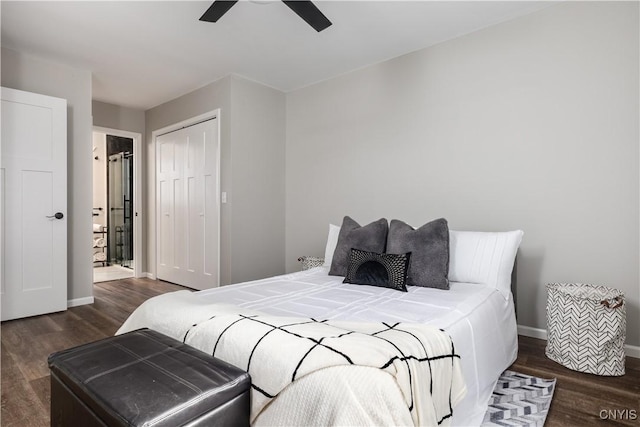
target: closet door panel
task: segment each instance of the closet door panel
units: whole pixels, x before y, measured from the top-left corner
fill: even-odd
[[[173,263],[173,247],[172,243],[174,234],[173,230],[171,217],[172,207],[172,189],[167,181],[161,181],[159,184],[159,203],[161,212],[159,224],[159,232],[160,242],[158,255],[160,266],[164,268],[169,268]]]
[[[219,150],[217,120],[213,119],[157,137],[158,151],[157,175],[158,179],[157,196],[158,211],[170,212],[170,233],[165,230],[160,214],[158,220],[158,278],[187,286],[196,289],[204,289],[218,286],[219,254],[219,206],[218,202],[219,186],[219,167],[217,159]],[[171,195],[164,195],[163,179],[170,175],[171,182]],[[171,253],[173,257],[171,268],[167,268],[168,260],[165,256]],[[161,148],[168,140],[172,141],[172,149]]]
[[[219,190],[220,186],[219,179],[219,153],[217,137],[218,133],[218,123],[217,121],[204,133],[202,174],[203,192],[203,225],[204,245],[203,274],[210,280],[217,280],[219,264],[219,205],[220,197]]]
[[[201,126],[194,126],[190,128],[188,150],[187,174],[189,181],[190,201],[189,205],[190,213],[189,229],[188,233],[189,239],[189,256],[191,280],[198,283],[197,288],[206,287],[206,281],[203,281],[201,277],[204,263],[204,251],[205,237],[203,233],[203,217],[204,193],[202,180],[201,176],[204,158],[203,157],[205,140],[202,137]]]
[[[176,253],[175,240],[176,231],[175,226],[175,186],[174,179],[176,174],[175,165],[175,138],[171,135],[158,138],[157,161],[158,161],[157,174],[157,203],[158,245],[158,277],[171,282],[178,282],[179,278],[174,268],[176,264],[175,253]]]
[[[205,213],[203,229],[204,243],[203,274],[209,277],[213,278],[217,277],[218,271],[219,247],[219,227],[217,218],[218,206],[217,206],[219,198],[216,193],[218,188],[217,179],[211,175],[204,175],[204,192],[205,196],[204,205],[204,211]]]

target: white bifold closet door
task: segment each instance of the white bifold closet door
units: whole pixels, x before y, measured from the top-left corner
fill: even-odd
[[[156,174],[157,252],[157,278],[200,290],[219,286],[219,158],[218,119],[209,120],[156,137]]]

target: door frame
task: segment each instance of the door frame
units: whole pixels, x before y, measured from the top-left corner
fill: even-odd
[[[149,218],[154,218],[149,231],[149,249],[153,251],[153,264],[154,271],[149,273],[147,277],[153,279],[157,279],[158,266],[158,211],[157,165],[158,151],[157,138],[168,133],[182,129],[208,120],[217,119],[217,139],[218,143],[217,152],[216,177],[216,191],[217,231],[218,240],[217,245],[217,287],[221,285],[221,274],[220,270],[221,264],[221,203],[221,149],[222,145],[221,136],[221,110],[218,108],[188,119],[152,131],[151,147],[150,152],[153,153],[153,164],[147,162],[148,172],[148,176],[152,176],[152,183],[147,184],[149,189],[153,188],[153,202],[148,205],[150,210],[155,211],[150,213]]]
[[[133,207],[135,213],[133,219],[134,258],[134,277],[137,278],[143,277],[142,266],[142,219],[144,215],[141,202],[142,194],[142,186],[141,177],[142,161],[141,157],[142,153],[141,145],[142,141],[142,133],[126,131],[98,126],[93,126],[92,132],[104,133],[110,135],[129,138],[133,139],[134,172],[133,176],[134,180],[134,200]]]

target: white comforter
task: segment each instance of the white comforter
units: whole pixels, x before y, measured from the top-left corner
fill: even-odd
[[[320,424],[361,425],[371,424],[402,425],[449,425],[453,408],[466,392],[458,359],[448,335],[429,325],[398,323],[332,321],[264,315],[255,311],[225,304],[203,303],[199,297],[186,290],[149,299],[136,310],[119,330],[118,334],[144,327],[149,327],[191,345],[248,371],[252,377],[251,418],[253,424],[316,425]]]
[[[226,303],[276,316],[307,317],[347,321],[376,322],[382,321],[427,324],[446,331],[452,338],[457,352],[461,357],[462,370],[468,393],[455,410],[452,424],[460,427],[479,426],[483,420],[491,394],[501,373],[515,361],[517,354],[517,331],[512,298],[506,297],[495,289],[476,284],[451,282],[449,291],[411,286],[406,293],[391,289],[342,283],[343,277],[328,275],[328,267],[319,267],[309,270],[196,292],[198,298],[204,303]],[[368,423],[375,425],[393,425],[397,423],[379,421]],[[279,401],[296,387],[295,383],[279,397]],[[380,402],[370,403],[376,409],[384,402],[382,397]],[[297,404],[293,392],[291,407]],[[271,425],[283,423],[273,421]]]

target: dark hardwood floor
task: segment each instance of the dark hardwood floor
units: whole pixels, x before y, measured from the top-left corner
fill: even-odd
[[[149,297],[185,288],[164,282],[145,279],[127,279],[96,284],[94,290],[95,304],[71,308],[63,312],[6,322],[1,324],[1,425],[7,427],[33,427],[49,425],[50,388],[47,357],[50,353],[113,335],[122,323],[135,308]],[[557,385],[546,425],[551,427],[560,426],[621,425],[640,426],[640,359],[627,358],[626,366],[627,374],[622,377],[601,377],[572,371],[546,358],[544,354],[545,341],[521,336],[519,340],[519,357],[511,368],[516,371],[545,378],[557,378]],[[637,419],[615,420],[600,420],[600,412],[617,410],[629,415],[636,413]]]
[[[165,293],[186,288],[165,282],[143,279],[128,279],[94,284],[94,304],[74,307],[62,312],[5,322],[0,326],[1,344],[1,415],[0,422],[3,427],[28,427],[49,426],[50,393],[49,372],[47,362],[48,355],[56,351],[112,336],[133,310],[148,298]]]
[[[626,357],[626,375],[619,377],[606,377],[572,371],[549,359],[545,355],[546,341],[527,337],[519,336],[519,356],[510,369],[526,374],[544,378],[557,378],[556,387],[545,427],[572,426],[640,426],[640,359]],[[608,421],[601,419],[601,413],[604,418],[609,417]],[[610,415],[608,411],[620,411]]]

